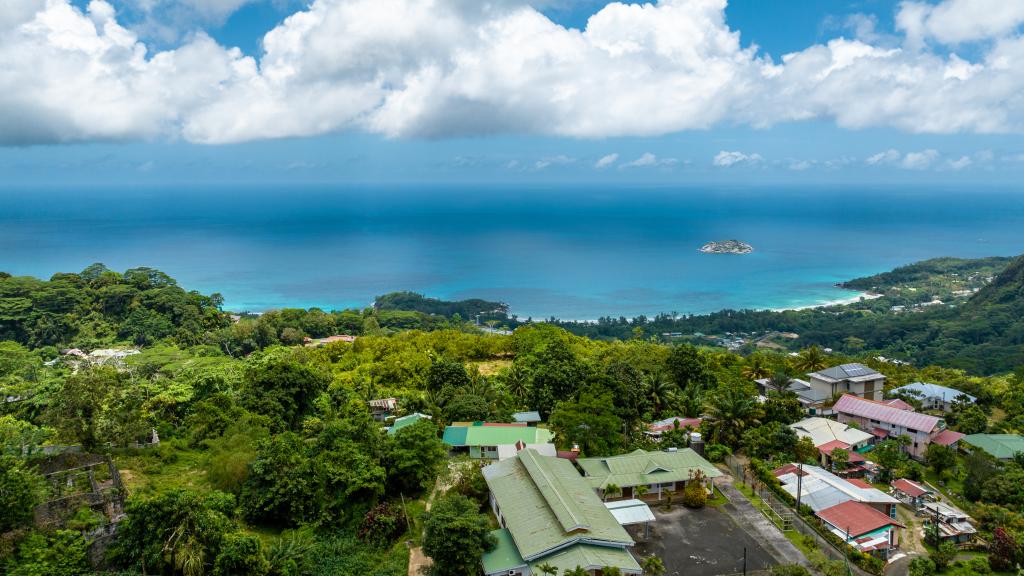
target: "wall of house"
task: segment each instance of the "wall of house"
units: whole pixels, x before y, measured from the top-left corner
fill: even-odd
[[[927,448],[931,441],[931,436],[928,432],[918,431],[911,432],[908,428],[866,418],[859,417],[844,413],[837,413],[838,422],[848,424],[852,422],[857,424],[861,429],[870,432],[875,428],[879,428],[888,432],[890,436],[896,436],[905,435],[911,437],[911,443],[905,447],[906,452],[916,459],[922,459]]]

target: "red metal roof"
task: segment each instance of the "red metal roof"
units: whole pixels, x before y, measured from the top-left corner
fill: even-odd
[[[833,407],[835,412],[842,413],[858,417],[872,419],[891,424],[926,432],[931,432],[941,420],[937,417],[896,408],[850,395],[843,395]]]
[[[555,455],[559,458],[566,459],[572,461],[577,460],[579,456],[579,452],[569,451],[557,451]]]
[[[900,399],[891,399],[880,402],[885,405],[903,410],[907,410],[911,411],[915,410],[913,406]]]
[[[946,446],[954,444],[965,436],[965,434],[947,429],[936,435],[932,440],[932,442]]]
[[[849,536],[855,538],[886,526],[893,526],[904,527],[900,523],[867,504],[851,500],[822,510],[817,513],[818,517],[840,530],[849,532]]]
[[[879,428],[874,428],[871,433],[877,437],[880,438],[887,438],[889,434],[886,430]]]
[[[863,480],[854,478],[847,478],[846,481],[855,486],[859,488],[870,489],[874,489],[875,487],[869,483]]]
[[[773,471],[773,476],[779,477],[789,473],[800,474],[798,466],[794,464],[789,463]],[[808,475],[805,471],[803,475]]]
[[[828,453],[837,448],[848,450],[850,447],[850,445],[846,443],[839,440],[833,440],[821,445],[817,447],[821,452]]]
[[[930,490],[911,480],[907,479],[899,479],[892,481],[891,486],[909,496],[915,498],[930,492]]]
[[[674,418],[672,421],[664,424],[658,423],[653,423],[648,426],[650,432],[663,432],[675,429],[675,422],[678,422],[679,429],[683,429],[689,426],[698,430],[702,423],[702,418]]]

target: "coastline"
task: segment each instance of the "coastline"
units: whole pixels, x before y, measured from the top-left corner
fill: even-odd
[[[861,292],[857,291],[856,295],[845,298],[807,305],[790,307],[774,308],[765,309],[772,312],[796,311],[852,304],[865,300],[873,300],[882,297],[883,295],[870,292]]]

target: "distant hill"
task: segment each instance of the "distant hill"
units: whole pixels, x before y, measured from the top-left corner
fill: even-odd
[[[841,283],[841,287],[855,290],[881,292],[904,285],[927,285],[940,278],[958,277],[965,281],[970,278],[992,277],[1002,271],[1015,258],[1009,257],[990,257],[978,259],[943,257],[923,261],[900,267],[890,271]]]
[[[472,320],[478,316],[485,317],[500,316],[505,317],[508,313],[508,305],[500,302],[496,302],[479,299],[471,299],[459,301],[447,301],[426,297],[420,294],[412,292],[393,292],[376,298],[374,307],[379,310],[392,310],[413,311],[442,316],[450,318],[457,314],[464,320]]]

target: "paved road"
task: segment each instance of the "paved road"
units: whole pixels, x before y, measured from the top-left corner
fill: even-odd
[[[730,502],[720,508],[732,517],[734,521],[760,543],[782,564],[800,564],[805,566],[809,564],[806,558],[785,536],[781,531],[758,510],[754,506],[746,497],[733,486],[731,477],[722,477],[717,479],[715,485],[723,492]]]

